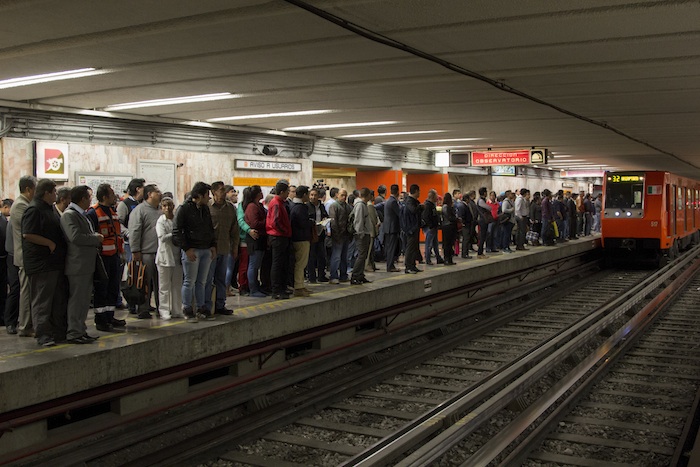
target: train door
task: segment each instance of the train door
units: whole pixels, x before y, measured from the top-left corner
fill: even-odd
[[[676,203],[676,211],[677,215],[676,222],[676,229],[674,232],[674,234],[682,233],[685,225],[684,214],[685,210],[684,195],[684,189],[679,186],[676,190],[677,199]],[[680,225],[677,224],[680,222]]]
[[[685,190],[686,195],[685,206],[685,229],[686,233],[691,232],[693,225],[692,219],[694,216],[692,198],[692,192],[689,188]]]
[[[668,228],[669,236],[675,236],[676,234],[676,192],[676,186],[670,184],[666,186],[667,190],[666,196],[667,200],[667,204],[666,208],[668,219]]]

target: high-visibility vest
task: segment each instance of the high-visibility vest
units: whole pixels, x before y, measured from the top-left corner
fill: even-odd
[[[95,204],[93,207],[98,219],[98,233],[102,234],[104,237],[102,244],[102,250],[101,254],[104,256],[112,256],[123,251],[123,241],[121,234],[119,219],[115,211],[110,210],[111,214],[105,212],[100,204]]]

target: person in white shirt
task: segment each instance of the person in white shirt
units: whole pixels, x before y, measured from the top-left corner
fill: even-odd
[[[156,255],[156,265],[159,277],[159,299],[160,303],[159,310],[162,320],[168,320],[172,318],[182,318],[182,292],[183,274],[180,248],[173,243],[174,201],[170,198],[162,198],[161,203],[162,214],[156,222],[156,231],[158,239],[158,249]]]

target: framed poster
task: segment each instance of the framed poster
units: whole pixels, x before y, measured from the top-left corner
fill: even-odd
[[[76,186],[81,185],[88,185],[93,191],[93,204],[97,201],[95,196],[99,185],[105,183],[110,184],[117,196],[121,198],[123,197],[129,183],[134,176],[130,174],[90,173],[76,173],[75,176]]]
[[[35,175],[38,179],[46,178],[54,180],[65,181],[69,180],[68,173],[68,158],[69,148],[68,143],[35,141],[33,145],[34,149]]]
[[[176,163],[169,161],[139,160],[138,165],[139,176],[145,179],[146,184],[156,184],[162,193],[171,192],[177,199],[176,182]]]

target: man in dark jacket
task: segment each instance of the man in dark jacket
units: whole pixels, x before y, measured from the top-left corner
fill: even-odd
[[[290,259],[292,230],[287,203],[287,198],[290,193],[290,186],[284,181],[278,181],[275,187],[275,195],[268,205],[268,211],[266,219],[266,232],[268,236],[271,251],[272,263],[270,270],[273,295],[274,299],[288,299],[289,295],[286,291],[287,282],[290,274]]]
[[[319,188],[312,188],[309,193],[309,201],[308,205],[309,211],[309,216],[314,222],[314,229],[316,229],[316,241],[310,244],[310,249],[307,267],[309,279],[309,283],[324,282],[330,282],[325,273],[326,262],[325,239],[325,234],[326,230],[321,223],[329,217],[325,207],[320,198]]]
[[[174,243],[181,247],[184,278],[182,291],[183,309],[187,322],[197,322],[198,318],[208,320],[215,319],[205,305],[205,286],[212,260],[216,257],[216,238],[209,208],[210,192],[211,186],[203,182],[197,182],[192,189],[190,198],[178,209],[173,232]],[[193,307],[193,298],[196,303],[197,315]]]
[[[347,264],[348,249],[350,242],[351,236],[348,230],[348,220],[352,207],[346,202],[347,198],[347,190],[341,189],[338,193],[338,198],[336,202],[330,205],[329,211],[330,223],[331,227],[330,232],[332,242],[332,246],[330,266],[330,284],[336,284],[349,281],[347,273]]]
[[[387,272],[399,272],[400,270],[394,265],[399,255],[399,251],[400,217],[400,208],[398,200],[399,187],[396,183],[390,186],[390,195],[384,204],[384,220],[382,224],[384,239],[386,258],[386,262]]]
[[[434,250],[437,264],[441,264],[445,261],[440,257],[438,239],[438,228],[440,224],[440,214],[438,213],[436,204],[437,200],[437,194],[436,190],[432,189],[428,191],[428,196],[424,203],[424,209],[422,214],[424,227],[423,229],[425,236],[425,259],[426,265],[432,265],[431,254]]]
[[[66,279],[64,273],[67,245],[61,228],[60,219],[53,206],[57,197],[56,184],[52,180],[42,179],[37,184],[34,198],[27,208],[22,218],[22,242],[24,266],[29,282],[31,293],[31,312],[38,344],[47,347],[55,345],[57,341],[65,341],[67,328]]]
[[[423,206],[418,199],[420,195],[420,188],[416,183],[410,186],[409,195],[406,199],[401,218],[401,230],[406,234],[405,271],[406,274],[415,274],[422,271],[416,267],[419,251],[419,235],[420,231]]]
[[[309,189],[306,185],[301,185],[296,188],[295,197],[292,201],[292,207],[290,211],[291,240],[295,257],[293,277],[294,297],[306,297],[312,294],[310,290],[304,287],[304,270],[308,262],[312,229],[315,229],[315,223],[310,219],[308,202],[309,200]]]
[[[462,194],[460,190],[455,189],[452,194],[454,201],[454,207],[457,218],[461,220],[462,226],[461,232],[458,232],[458,236],[462,234],[461,251],[461,258],[470,258],[469,251],[471,244],[471,236],[469,228],[470,226],[472,217],[471,212],[467,204],[462,200]]]

